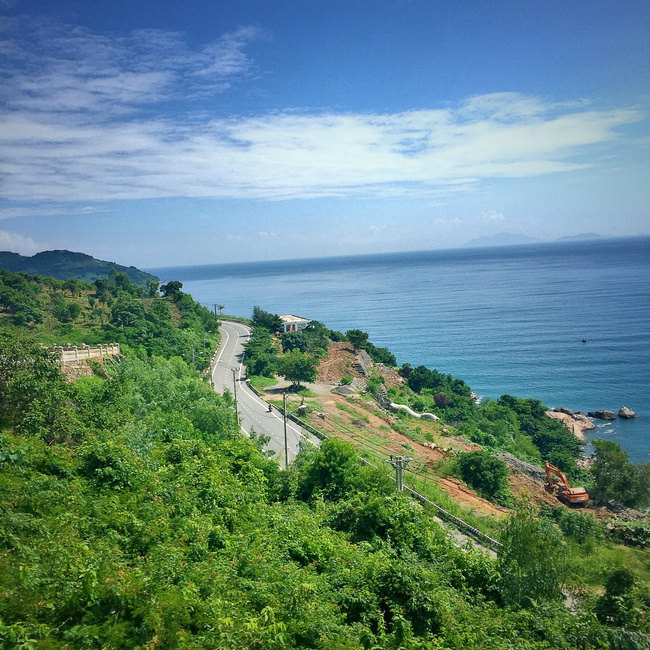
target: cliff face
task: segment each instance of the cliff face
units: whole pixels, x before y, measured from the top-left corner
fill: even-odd
[[[62,280],[74,278],[89,282],[99,278],[107,278],[112,268],[113,270],[126,273],[132,283],[143,285],[148,281],[158,281],[157,277],[151,274],[140,270],[133,266],[128,267],[111,262],[98,260],[87,254],[63,250],[42,251],[29,258],[15,253],[6,251],[0,252],[0,268],[13,272],[26,273],[37,275],[43,275]]]

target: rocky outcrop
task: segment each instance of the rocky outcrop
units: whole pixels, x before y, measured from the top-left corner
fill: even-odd
[[[575,415],[571,408],[563,407],[557,407],[553,409],[553,412],[559,413],[563,413],[567,415],[571,416]]]
[[[365,377],[371,375],[371,369],[373,365],[372,359],[369,355],[366,350],[361,349],[357,351],[354,365],[353,367],[358,371],[361,376]]]
[[[618,412],[618,416],[622,418],[628,419],[632,419],[637,417],[637,413],[635,412],[631,409],[626,406],[622,406],[619,410]]]
[[[565,407],[556,407],[553,411],[547,412],[547,416],[560,420],[571,432],[575,436],[581,440],[585,441],[584,431],[594,429],[595,425],[583,412],[574,412],[570,409]]]
[[[583,431],[586,430],[593,430],[597,426],[590,420],[588,416],[581,412],[577,412],[572,415],[574,420],[581,425]]]
[[[604,410],[599,410],[590,412],[589,411],[587,415],[594,418],[598,419],[607,420],[615,420],[617,416],[612,410],[606,410],[602,409]]]

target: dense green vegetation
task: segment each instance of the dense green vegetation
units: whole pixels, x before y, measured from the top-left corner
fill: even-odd
[[[86,254],[62,250],[39,252],[30,258],[15,253],[4,251],[0,251],[0,269],[16,272],[47,276],[62,280],[75,279],[91,282],[98,278],[107,278],[111,271],[125,273],[132,283],[143,285],[150,281],[158,281],[157,277],[132,266],[128,267],[105,261],[98,260]]]
[[[173,289],[164,291],[164,298],[159,295],[157,281],[151,281],[145,286],[134,285],[125,274],[111,271],[107,278],[100,278],[89,284],[73,278],[65,281],[39,276],[32,276],[0,270],[0,323],[4,329],[29,331],[43,344],[90,344],[116,342],[129,347],[141,355],[180,356],[200,368],[206,367],[218,339],[218,321],[210,311],[194,302],[189,295],[182,293],[180,282],[170,283]]]
[[[632,465],[616,442],[596,441],[596,461],[591,472],[583,470],[575,462],[582,457],[584,444],[560,422],[546,415],[547,408],[540,400],[503,395],[497,400],[485,399],[479,404],[468,385],[462,380],[426,367],[405,364],[398,370],[407,382],[403,388],[392,388],[387,392],[392,401],[410,405],[416,412],[434,412],[446,424],[453,426],[455,432],[491,451],[510,453],[522,459],[541,466],[547,461],[561,468],[570,479],[586,486],[593,499],[602,503],[612,501],[627,506],[645,508],[650,504],[650,464]],[[255,327],[247,349],[245,361],[249,375],[271,377],[278,374],[295,383],[313,380],[315,360],[325,355],[329,340],[347,340],[356,349],[365,349],[375,362],[394,366],[395,358],[388,350],[376,347],[369,342],[367,333],[358,329],[348,330],[343,334],[327,329],[322,323],[312,322],[305,331],[282,334],[278,339],[274,335],[281,327],[280,317],[255,306],[252,321]],[[512,498],[506,486],[507,468],[493,455],[479,453],[463,458],[456,466],[459,476],[480,493],[502,505],[510,504]],[[367,382],[367,390],[372,393],[383,389],[383,378],[374,372]]]
[[[284,471],[261,450],[261,440],[245,438],[238,430],[231,397],[216,395],[201,378],[186,347],[210,322],[207,313],[173,284],[161,298],[152,289],[137,290],[120,274],[109,282],[66,289],[59,284],[22,277],[26,287],[41,287],[31,296],[42,321],[20,321],[4,301],[0,332],[0,641],[2,648],[548,648],[647,647],[649,593],[630,570],[591,567],[603,587],[600,594],[587,591],[568,609],[563,600],[578,573],[571,544],[586,545],[588,524],[571,524],[538,515],[528,504],[522,502],[500,532],[506,548],[495,561],[471,545],[459,549],[422,508],[398,492],[384,474],[361,463],[352,446],[335,439],[302,451],[294,463]],[[63,380],[57,361],[37,341],[54,338],[63,326],[79,340],[107,333],[123,336],[124,357],[96,368],[96,374],[71,383]],[[311,354],[298,346],[281,353],[276,339],[259,327],[246,352],[258,346],[261,355]],[[82,311],[65,323],[53,315],[52,295],[58,294]],[[171,345],[151,341],[152,331],[158,331]],[[90,299],[102,318],[89,317]]]
[[[395,356],[386,347],[377,347],[369,341],[369,335],[361,330],[356,329],[346,331],[343,337],[340,337],[340,340],[346,340],[353,344],[355,349],[362,349],[366,351],[374,362],[390,366],[397,366],[397,361]]]
[[[312,321],[302,331],[285,333],[280,336],[279,342],[272,336],[282,330],[282,321],[278,315],[269,313],[258,306],[254,306],[251,322],[254,329],[251,338],[246,347],[246,356],[244,362],[247,367],[249,375],[270,377],[276,374],[284,377],[296,386],[303,382],[313,381],[316,376],[316,367],[319,359],[326,356],[330,340],[349,341],[357,349],[365,349],[375,362],[395,366],[396,358],[385,348],[378,348],[368,341],[368,334],[359,330],[350,330],[344,334],[330,330],[319,321]]]
[[[646,508],[650,505],[650,463],[635,465],[629,462],[627,453],[623,451],[617,443],[610,440],[594,440],[595,458],[591,471],[594,481],[592,492],[593,496],[602,502],[611,500],[626,506]]]
[[[393,401],[409,404],[417,412],[434,412],[445,422],[453,425],[468,439],[495,450],[506,451],[537,464],[546,459],[573,476],[579,473],[574,462],[582,455],[582,443],[560,422],[545,416],[546,408],[539,399],[520,399],[506,394],[496,401],[486,399],[478,405],[470,389],[464,381],[421,366],[413,368],[406,363],[400,371],[407,381],[408,388],[390,390],[389,394]]]
[[[279,316],[268,312],[256,306],[253,311],[252,320],[253,332],[245,346],[246,350],[244,361],[250,376],[272,377],[277,374],[287,379],[296,388],[303,382],[315,381],[318,360],[327,354],[330,331],[322,324],[316,321],[309,323],[306,328],[298,332],[286,332],[278,340],[274,335],[282,329],[282,322]]]
[[[497,562],[471,548],[457,549],[421,508],[399,495],[384,475],[361,464],[350,446],[335,439],[304,453],[286,473],[262,453],[256,443],[239,435],[230,401],[213,393],[183,360],[129,356],[108,368],[109,375],[64,383],[47,352],[32,343],[5,336],[3,343],[5,366],[17,369],[0,387],[3,417],[0,439],[0,635],[5,647],[167,647],[263,648],[284,647],[525,647],[556,648],[591,647],[633,637],[621,625],[642,631],[645,624],[638,614],[646,596],[633,578],[622,586],[626,599],[613,618],[600,621],[587,612],[574,616],[562,605],[561,563],[556,552],[561,534],[545,528],[524,507],[503,530],[512,544]],[[17,393],[25,397],[7,412]]]
[[[510,491],[508,481],[509,471],[506,465],[489,450],[478,450],[459,455],[457,463],[460,477],[483,497],[493,500],[503,506],[512,506],[513,497]]]

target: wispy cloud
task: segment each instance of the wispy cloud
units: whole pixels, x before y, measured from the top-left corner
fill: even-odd
[[[249,71],[250,61],[245,52],[247,46],[260,35],[259,30],[253,27],[242,27],[197,50],[189,48],[182,34],[152,29],[135,30],[125,35],[106,35],[94,33],[83,27],[21,17],[6,20],[1,31],[6,35],[0,46],[10,65],[4,86],[4,98],[11,111],[22,111],[52,119],[60,112],[67,118],[74,113],[79,120],[87,113],[95,117],[134,113],[137,108],[163,101],[184,100],[194,95],[221,92],[229,87],[233,79]]]
[[[243,27],[200,49],[191,50],[181,34],[146,29],[117,37],[94,34],[86,29],[21,19],[5,25],[4,49],[11,63],[4,87],[4,107],[0,120],[2,193],[9,201],[97,201],[167,197],[263,198],[272,199],[361,196],[432,196],[466,190],[492,178],[515,178],[572,172],[592,163],[585,157],[593,145],[603,145],[620,137],[620,128],[645,117],[638,109],[590,110],[582,104],[558,104],[516,93],[501,93],[472,97],[455,107],[384,114],[373,113],[281,112],[245,117],[201,117],[191,99],[225,91],[237,76],[247,74],[252,65],[245,48],[261,34],[255,27]]]
[[[38,209],[38,216],[43,217],[55,217],[64,214],[69,216],[76,215],[93,215],[107,212],[108,211],[99,204],[87,205],[76,203],[71,204],[60,202],[53,203],[49,202],[41,202]],[[0,207],[0,220],[18,218],[34,215],[34,210],[32,206],[18,205],[12,205],[8,207]]]

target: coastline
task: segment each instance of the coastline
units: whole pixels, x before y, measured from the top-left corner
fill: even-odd
[[[546,415],[552,418],[560,420],[575,437],[584,442],[588,442],[584,431],[594,430],[596,426],[587,416],[582,413],[575,413],[566,408],[561,407],[558,409],[546,412]]]

